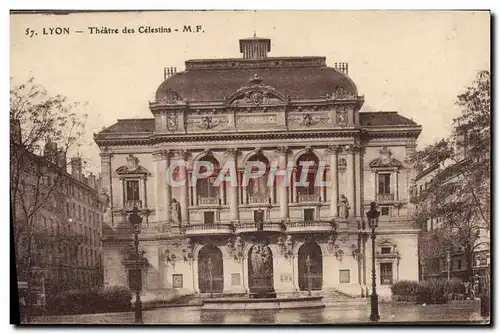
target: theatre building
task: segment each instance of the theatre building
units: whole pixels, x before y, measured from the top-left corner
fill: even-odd
[[[389,286],[397,280],[418,280],[418,231],[411,220],[410,187],[414,172],[409,161],[422,127],[396,112],[359,112],[365,100],[349,76],[346,62],[328,68],[325,57],[268,57],[272,45],[270,39],[254,37],[238,41],[242,58],[201,59],[185,61],[185,71],[171,71],[157,90],[155,100],[149,102],[151,119],[121,119],[94,136],[101,150],[102,182],[109,199],[103,226],[104,280],[106,285],[129,285],[131,279],[129,262],[133,238],[128,219],[131,210],[136,206],[143,218],[139,248],[147,262],[142,271],[142,287],[145,298],[176,289],[180,293],[252,293],[264,289],[280,294],[311,290],[315,293],[338,291],[355,296],[365,296],[371,289],[372,249],[366,213],[372,201],[376,201],[380,215],[376,232],[375,266],[380,295],[390,294]],[[253,178],[244,175],[254,171],[259,162],[263,163],[265,175]],[[216,182],[232,173],[235,181]],[[205,175],[192,183],[192,173]],[[284,182],[284,171],[289,171],[289,182]]]

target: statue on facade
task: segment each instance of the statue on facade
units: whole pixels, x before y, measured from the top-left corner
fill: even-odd
[[[339,208],[339,217],[345,219],[347,219],[349,216],[349,210],[350,208],[348,200],[344,194],[343,193],[340,197],[338,204]]]
[[[173,223],[179,225],[181,224],[181,218],[180,203],[175,199],[173,199],[171,205],[171,215]]]
[[[253,277],[258,278],[263,278],[267,277],[272,274],[272,254],[270,249],[266,244],[261,243],[254,246],[252,253],[251,260],[253,275]]]

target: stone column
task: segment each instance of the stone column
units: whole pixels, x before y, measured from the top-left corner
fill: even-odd
[[[287,177],[286,174],[279,177],[281,180],[281,182],[277,183],[278,191],[278,195],[280,207],[280,219],[288,219],[289,215],[288,202],[288,184],[286,184]],[[288,172],[287,171],[287,154],[288,148],[284,146],[278,148],[277,152],[278,156],[278,169],[284,173]]]
[[[233,182],[229,182],[228,196],[228,200],[230,209],[230,219],[233,221],[239,221],[239,206],[238,208],[239,198],[238,194],[239,190],[239,183],[235,186]],[[231,148],[226,153],[227,158],[226,163],[231,164],[234,166],[231,170],[230,168],[231,173],[236,170],[237,162],[237,149]],[[231,177],[236,177],[237,182],[239,181],[236,175]]]
[[[197,186],[197,181],[199,180],[196,180],[195,183],[191,185],[192,191],[192,202],[194,206],[196,206],[200,203],[198,201]]]
[[[164,220],[168,223],[170,223],[171,217],[171,185],[170,181],[171,175],[166,175],[165,181],[163,184],[163,195],[164,205],[163,203],[164,209]],[[164,165],[166,170],[168,170],[170,162],[170,152],[171,151],[167,150],[163,152],[165,152],[165,156]]]
[[[357,205],[355,196],[356,192],[355,189],[356,185],[355,170],[355,153],[356,149],[355,149],[354,145],[350,145],[346,150],[348,154],[347,161],[347,196],[350,208],[349,217],[353,217],[357,216],[357,210],[358,212]]]
[[[362,146],[358,145],[355,148],[355,187],[356,213],[357,216],[361,216],[363,211],[363,186],[361,182],[363,170],[362,161]]]
[[[330,154],[330,172],[331,186],[330,207],[330,214],[332,218],[338,217],[338,145],[334,145],[329,147],[327,152]]]
[[[101,180],[102,188],[99,194],[100,196],[102,193],[102,198],[107,202],[107,206],[104,209],[103,217],[103,221],[108,222],[114,228],[114,219],[112,211],[113,209],[113,199],[112,176],[112,166],[111,166],[113,154],[110,152],[100,152],[101,164]]]
[[[155,183],[156,187],[155,192],[156,196],[155,201],[155,214],[157,222],[163,222],[167,219],[165,219],[166,204],[164,199],[165,195],[166,179],[166,173],[167,169],[166,165],[167,153],[166,151],[161,150],[153,153],[153,159],[155,163]]]
[[[226,195],[225,197],[226,190],[226,186],[225,182],[221,182],[220,185],[220,201],[221,205],[225,205],[226,203]]]
[[[180,193],[181,218],[183,224],[189,223],[189,210],[188,185],[189,187],[187,167],[180,164],[179,169],[179,181],[183,182]],[[187,163],[187,152],[184,150],[179,150],[177,153],[177,158],[180,160],[185,160]]]

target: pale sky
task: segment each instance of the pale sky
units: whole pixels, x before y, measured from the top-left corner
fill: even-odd
[[[66,15],[11,15],[11,76],[16,84],[33,77],[51,93],[66,95],[70,100],[89,103],[82,111],[89,113],[87,141],[93,145],[81,150],[82,155],[91,160],[90,170],[97,173],[100,169],[97,145],[92,140],[92,133],[112,124],[119,118],[152,117],[148,105],[163,78],[163,67],[174,66],[180,71],[184,70],[184,61],[190,59],[240,57],[238,39],[252,36],[255,30],[258,36],[271,38],[271,56],[325,56],[329,66],[342,61],[349,62],[349,75],[357,85],[360,94],[366,95],[362,111],[396,111],[422,125],[423,130],[418,142],[420,148],[450,134],[452,121],[460,113],[454,104],[456,97],[472,83],[479,69],[490,69],[490,12],[381,11],[377,12],[324,11],[266,12],[182,12],[78,13]],[[139,34],[137,30],[141,26],[181,28],[185,25],[202,25],[204,33]],[[118,28],[119,35],[90,35],[88,26]],[[43,35],[43,27],[48,31],[54,27],[69,27],[70,35]],[[136,29],[134,34],[122,34],[123,27]],[[34,30],[39,35],[27,36],[26,29]]]

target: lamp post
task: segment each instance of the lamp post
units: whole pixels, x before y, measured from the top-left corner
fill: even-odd
[[[448,281],[450,281],[451,275],[451,265],[450,267],[451,259],[451,255],[449,249],[447,252],[447,275]]]
[[[135,305],[135,324],[143,324],[142,307],[142,303],[140,298],[141,286],[142,285],[140,280],[141,274],[139,259],[139,248],[138,250],[139,242],[138,235],[139,235],[143,218],[138,214],[139,210],[135,206],[129,216],[129,221],[134,237],[135,261],[136,259],[135,268],[132,270],[135,270],[135,277],[136,281],[134,285],[135,287],[136,298]]]
[[[375,240],[376,236],[375,234],[375,230],[378,226],[378,220],[380,213],[376,208],[376,202],[370,202],[370,210],[366,214],[371,230],[372,248],[372,285],[371,304],[371,308],[370,321],[378,321],[380,318],[378,310],[378,296],[376,292],[376,283],[375,250]]]
[[[214,268],[214,266],[210,257],[209,257],[207,261],[207,267],[209,274],[209,280],[210,294],[210,298],[214,297],[213,296],[213,280],[212,271]]]
[[[308,285],[308,296],[311,296],[311,284],[312,286],[311,277],[311,268],[312,262],[309,253],[306,258],[305,264],[306,264],[307,271]]]

